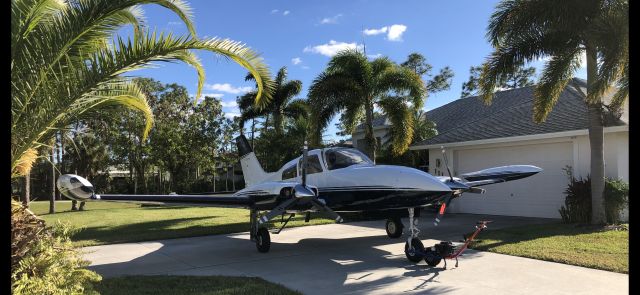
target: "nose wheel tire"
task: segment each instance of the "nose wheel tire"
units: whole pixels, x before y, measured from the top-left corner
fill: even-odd
[[[416,250],[419,249],[420,252],[424,252],[424,247],[421,241],[417,238],[411,238],[411,243],[414,249],[410,249],[409,244],[407,241],[405,244],[405,254],[408,260],[415,263],[420,262],[423,258],[423,256],[419,254]]]
[[[400,219],[401,218],[394,218],[392,219],[388,219],[386,222],[386,227],[385,225],[387,235],[391,238],[398,238],[402,236],[404,226],[403,225]]]
[[[271,244],[269,231],[265,228],[259,228],[256,234],[255,241],[257,249],[259,252],[264,253],[268,252],[270,248],[270,244]]]

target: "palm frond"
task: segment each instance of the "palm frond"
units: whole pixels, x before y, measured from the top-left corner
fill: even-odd
[[[402,155],[408,148],[412,141],[414,132],[414,126],[413,115],[410,107],[407,106],[402,97],[393,97],[389,96],[379,100],[378,103],[381,108],[387,116],[391,123],[390,131],[391,151],[394,156]]]
[[[575,49],[564,54],[552,57],[546,64],[538,84],[534,90],[534,98],[533,117],[534,121],[539,123],[545,121],[548,115],[557,101],[561,93],[573,77],[574,73],[580,65],[579,50]]]
[[[421,78],[413,71],[407,68],[397,66],[393,66],[387,68],[379,74],[377,81],[377,87],[380,94],[390,91],[394,91],[397,93],[403,93],[407,92],[409,98],[413,104],[413,106],[419,109],[423,106],[426,95],[426,88]]]

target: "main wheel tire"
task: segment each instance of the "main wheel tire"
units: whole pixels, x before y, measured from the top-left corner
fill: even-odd
[[[414,250],[410,251],[409,243],[405,241],[405,254],[408,260],[415,263],[420,262],[423,258],[423,256],[419,254]],[[424,251],[424,247],[421,241],[417,238],[412,238],[411,241],[413,248],[414,249],[418,249],[423,252]]]
[[[393,219],[388,219],[385,226],[387,234],[390,238],[398,238],[402,236],[404,226],[403,225],[400,219],[401,218],[395,218]]]
[[[258,251],[262,253],[265,253],[269,251],[271,242],[270,240],[270,236],[269,231],[265,228],[259,228],[256,235],[255,240],[256,246]]]
[[[424,259],[428,266],[434,267],[438,265],[441,261],[441,259],[435,251],[434,251],[430,248],[425,249],[425,251],[427,254],[424,258]]]

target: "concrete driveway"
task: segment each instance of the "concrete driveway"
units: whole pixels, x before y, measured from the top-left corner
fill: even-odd
[[[105,277],[140,274],[256,276],[281,284],[305,294],[443,294],[599,294],[628,294],[628,275],[505,255],[469,250],[459,259],[459,267],[455,269],[453,260],[445,271],[442,263],[433,269],[422,262],[418,264],[409,263],[404,254],[404,239],[388,239],[384,230],[384,221],[367,221],[285,229],[278,235],[273,235],[270,253],[258,253],[246,233],[99,246],[83,248],[88,252],[85,257],[92,262],[91,268]],[[493,220],[488,230],[526,224],[551,222],[547,219],[462,214],[448,214],[437,228],[433,226],[431,214],[423,214],[420,225],[422,242],[427,247],[443,240],[459,241],[464,233],[472,231],[475,221],[483,219]]]

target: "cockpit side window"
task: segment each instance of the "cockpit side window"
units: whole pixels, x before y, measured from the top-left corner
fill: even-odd
[[[359,164],[374,164],[366,155],[355,149],[339,148],[333,148],[329,149],[325,152],[325,159],[329,170],[331,170],[349,167],[349,166]]]
[[[293,164],[282,171],[282,180],[291,179],[296,177],[297,175],[297,171],[296,166],[297,165]]]
[[[318,155],[309,155],[307,159],[307,174],[311,174],[323,172],[323,171]],[[301,170],[302,164],[302,158],[301,158],[298,163],[298,164]]]

